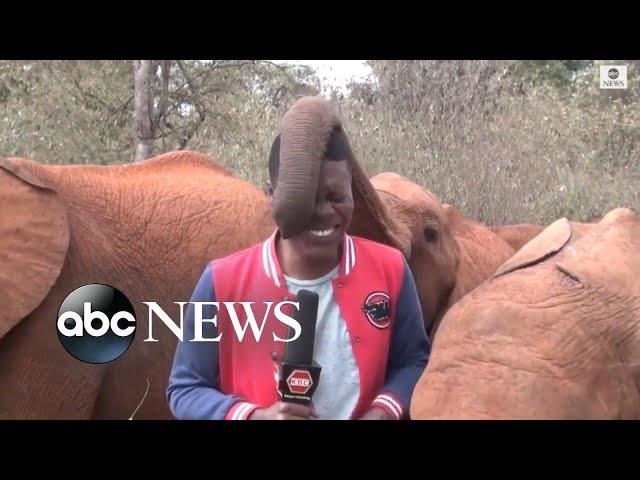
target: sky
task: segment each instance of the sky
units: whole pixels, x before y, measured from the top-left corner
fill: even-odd
[[[279,60],[275,63],[281,63],[304,64],[311,66],[316,72],[322,83],[323,88],[329,86],[334,86],[343,91],[346,91],[346,85],[350,80],[363,81],[372,73],[370,67],[366,65],[365,60],[293,60],[281,61]]]

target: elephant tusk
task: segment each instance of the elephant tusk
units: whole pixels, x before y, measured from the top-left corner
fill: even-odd
[[[144,395],[141,401],[136,408],[132,414],[128,419],[129,420],[133,420],[133,418],[141,406],[145,399],[148,393],[150,385],[148,378],[147,379],[147,387]]]

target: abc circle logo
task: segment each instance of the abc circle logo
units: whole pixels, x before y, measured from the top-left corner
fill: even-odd
[[[136,327],[135,311],[131,303],[123,293],[111,286],[100,284],[91,284],[80,287],[69,294],[60,306],[56,322],[56,327],[59,340],[66,351],[78,360],[88,363],[97,364],[107,363],[117,359],[126,352],[134,340]]]
[[[610,68],[612,69],[609,69],[607,74],[609,78],[614,79],[618,78],[619,74],[619,70],[615,68]]]

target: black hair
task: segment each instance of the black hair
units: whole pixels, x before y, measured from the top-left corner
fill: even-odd
[[[347,137],[341,128],[335,127],[331,133],[326,146],[323,158],[329,161],[341,161],[346,160],[350,172],[353,171],[351,162],[355,160]],[[278,135],[272,144],[269,157],[269,175],[271,187],[275,188],[277,182],[279,171],[280,149],[280,135]]]

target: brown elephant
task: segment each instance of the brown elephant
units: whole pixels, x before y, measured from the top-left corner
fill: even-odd
[[[171,418],[166,402],[165,389],[177,339],[162,322],[154,321],[153,335],[159,342],[142,342],[147,336],[148,311],[142,301],[155,301],[178,323],[181,311],[173,302],[188,301],[192,290],[207,261],[255,243],[271,233],[269,201],[260,190],[236,178],[206,155],[184,151],[165,154],[140,163],[116,166],[53,166],[18,158],[0,159],[0,303],[3,307],[0,313],[0,418],[74,419],[79,418],[128,418],[143,398],[149,381],[149,391],[136,418]],[[136,310],[138,326],[133,344],[122,357],[107,365],[84,364],[71,356],[60,345],[55,328],[57,313],[64,298],[75,289],[88,283],[104,283],[124,292]]]
[[[394,222],[393,226],[396,238],[405,239],[407,259],[417,283],[426,327],[433,340],[440,321],[447,309],[489,277],[514,254],[514,250],[488,227],[463,215],[451,205],[441,203],[432,193],[406,178],[395,173],[387,172],[372,177],[371,181]]]
[[[494,276],[455,305],[443,319],[432,353],[431,361],[417,385],[412,399],[411,416],[415,419],[640,419],[640,226],[640,220],[631,210],[621,208],[610,211],[598,224],[576,224],[563,218],[553,223],[526,245],[499,269]]]

